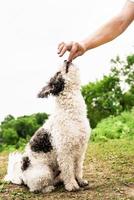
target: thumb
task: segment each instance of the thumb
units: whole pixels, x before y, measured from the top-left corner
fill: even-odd
[[[75,45],[73,45],[68,58],[68,61],[70,61],[74,59],[76,55],[77,51],[77,46]]]
[[[81,56],[81,53],[79,51],[76,53],[75,54],[73,57],[73,59],[78,58],[76,57]]]

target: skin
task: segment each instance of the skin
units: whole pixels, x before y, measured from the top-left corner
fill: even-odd
[[[82,41],[78,42],[72,41],[67,43],[63,42],[61,42],[58,46],[58,53],[61,58],[65,53],[67,51],[69,51],[68,61],[71,61],[79,56],[83,55],[85,52],[91,49],[95,48],[111,41],[118,37],[118,36],[124,32],[134,19],[134,2],[132,2],[128,0],[118,15],[114,17],[109,21],[103,25],[91,35]]]

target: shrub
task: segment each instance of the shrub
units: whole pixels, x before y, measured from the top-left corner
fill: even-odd
[[[19,138],[17,133],[16,130],[15,130],[11,128],[6,128],[8,129],[4,129],[2,133],[3,144],[4,143],[8,145],[10,144],[13,145],[14,145],[18,142]]]
[[[119,116],[111,116],[107,118],[102,120],[96,127],[92,132],[91,140],[94,141],[107,141],[108,139],[112,139],[129,138],[134,139],[134,109],[131,110],[133,111],[126,111],[122,112]]]
[[[110,72],[107,76],[103,76],[103,78],[93,83],[91,82],[86,85],[82,87],[82,93],[84,98],[87,105],[87,112],[89,120],[90,118],[91,127],[94,128],[96,127],[97,123],[111,115],[119,115],[122,111],[127,110],[131,110],[134,105],[134,54],[127,56],[125,60],[121,61],[118,55],[115,59],[111,60],[112,67]]]
[[[120,103],[120,102],[122,98],[122,93],[119,82],[119,78],[114,75],[110,75],[108,76],[104,76],[103,79],[94,83],[90,83],[82,88],[82,93],[85,100],[85,102],[87,106],[87,111],[88,117],[90,120],[91,126],[92,128],[96,127],[97,123],[104,118],[108,117],[110,115],[117,115],[122,111],[122,107]]]
[[[4,148],[8,148],[7,145],[14,145],[15,148],[23,148],[27,142],[35,132],[45,121],[48,117],[49,116],[45,113],[36,113],[38,114],[33,114],[29,116],[24,116],[18,117],[16,120],[12,115],[8,115],[1,124],[0,127],[0,151],[4,146]]]

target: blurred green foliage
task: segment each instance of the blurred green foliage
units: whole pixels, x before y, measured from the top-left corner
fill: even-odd
[[[108,118],[104,119],[99,123],[97,125],[95,129],[93,129],[91,137],[92,142],[93,141],[106,141],[109,139],[122,139],[120,138],[134,139],[134,108],[130,111],[125,111],[120,114],[121,115],[115,116],[109,116]]]
[[[29,116],[25,116],[19,117],[16,119],[11,115],[8,115],[1,124],[0,129],[0,150],[2,150],[2,147],[6,148],[6,146],[11,145],[13,145],[15,149],[16,148],[22,148],[27,142],[30,138],[41,125],[48,119],[48,115],[45,113],[36,113],[38,114],[33,114]]]
[[[131,110],[131,109],[134,105],[134,55],[128,55],[125,61],[121,61],[119,57],[117,55],[116,59],[112,59],[111,62],[112,67],[110,72],[107,76],[103,76],[103,78],[102,79],[95,82],[94,83],[90,82],[86,85],[82,87],[82,93],[86,103],[87,107],[87,113],[92,128],[95,128],[98,123],[99,122],[103,119],[111,115],[117,116],[118,115],[125,110]]]

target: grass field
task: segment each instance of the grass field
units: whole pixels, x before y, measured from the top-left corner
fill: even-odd
[[[103,143],[91,143],[87,151],[85,163],[84,168],[84,177],[89,181],[90,185],[89,189],[76,192],[66,192],[63,187],[59,187],[53,192],[49,194],[36,194],[30,193],[26,187],[22,186],[18,186],[4,183],[2,180],[6,172],[7,160],[8,153],[1,153],[0,156],[0,200],[28,200],[26,199],[37,200],[67,200],[71,199],[84,200],[107,200],[105,199],[112,200],[134,200],[134,140],[113,140]]]

